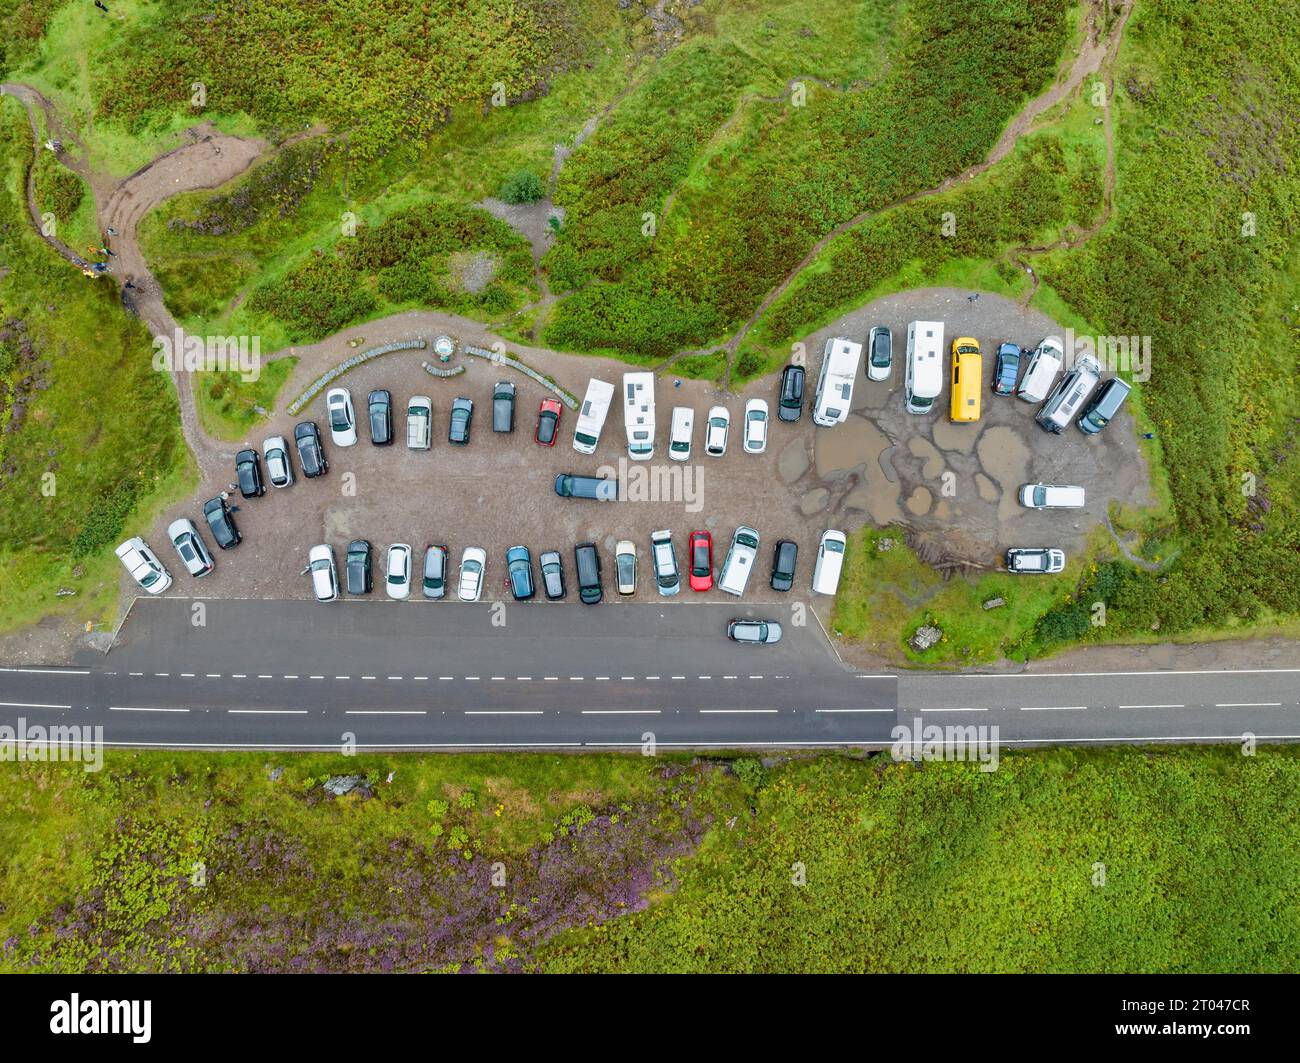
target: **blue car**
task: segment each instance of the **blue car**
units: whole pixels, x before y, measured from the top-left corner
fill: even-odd
[[[994,361],[993,390],[995,394],[1007,396],[1013,394],[1018,378],[1022,351],[1015,343],[1004,343],[999,346]]]
[[[520,601],[532,599],[535,595],[535,586],[530,553],[526,546],[517,546],[507,549],[506,556],[509,587],[515,600]]]

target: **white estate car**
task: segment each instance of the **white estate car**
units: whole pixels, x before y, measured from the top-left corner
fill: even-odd
[[[761,454],[766,448],[769,419],[768,414],[768,403],[764,399],[756,398],[748,401],[745,408],[743,448],[746,453]]]
[[[339,596],[339,590],[335,562],[332,548],[326,544],[318,544],[309,550],[309,571],[313,591],[317,600],[323,602],[336,600]]]
[[[127,540],[117,547],[115,553],[137,584],[150,594],[156,595],[165,592],[171,585],[171,578],[156,555],[141,537],[137,536]]]
[[[357,441],[356,422],[350,393],[346,388],[338,387],[329,390],[326,397],[327,412],[332,439],[335,445],[343,447],[354,446]]]
[[[263,456],[266,468],[267,476],[273,486],[279,488],[288,487],[294,483],[294,475],[288,445],[283,436],[273,436],[265,439],[263,445]]]
[[[722,456],[726,449],[729,430],[729,412],[724,406],[714,406],[709,411],[705,434],[705,452],[711,456]]]
[[[467,547],[463,552],[460,567],[458,595],[461,601],[475,602],[479,600],[484,580],[484,574],[487,558],[485,550],[477,547]]]
[[[1019,493],[1020,503],[1027,508],[1040,509],[1081,508],[1085,505],[1086,494],[1083,486],[1044,484],[1023,484]]]
[[[385,587],[389,599],[400,600],[408,598],[410,593],[412,548],[409,544],[398,543],[390,545],[387,556]]]
[[[679,406],[673,408],[668,453],[671,460],[684,461],[689,460],[692,446],[693,424],[693,408]]]

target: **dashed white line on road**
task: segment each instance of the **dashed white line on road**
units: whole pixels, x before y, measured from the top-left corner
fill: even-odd
[[[1086,710],[1087,706],[1075,705],[1077,706],[1034,706],[1030,707],[1024,706],[1020,707],[1020,711],[1079,711]]]
[[[208,678],[221,678],[221,674],[208,673],[206,676]]]
[[[293,710],[285,709],[228,709],[226,713],[233,714],[307,714],[308,710],[304,709]]]
[[[759,679],[763,679],[763,675],[750,675],[748,678],[752,680]]]
[[[502,676],[490,676],[491,681],[504,681],[506,677]]]
[[[299,679],[299,676],[295,674],[296,675],[284,675],[283,678],[287,680],[295,680]]]
[[[775,714],[780,710],[774,709],[701,709],[697,711],[702,714]]]
[[[701,680],[708,680],[712,678],[710,675],[699,675],[697,678]]]
[[[481,677],[477,676],[466,676],[463,678],[467,681],[479,681]]]
[[[336,680],[350,680],[351,677],[347,675],[335,675],[334,678]]]
[[[544,710],[464,710],[464,715],[542,715]]]
[[[171,673],[154,673],[155,677],[169,677]]]
[[[558,676],[545,676],[543,681],[558,681]]]
[[[26,703],[0,702],[0,706],[7,707],[32,708],[61,709],[71,709],[70,705],[49,704],[37,703]]]
[[[397,680],[399,681],[404,678],[401,676],[388,676],[387,679],[391,681]]]
[[[270,679],[275,678],[271,675],[267,674],[268,675],[259,674],[258,677],[260,679]]]
[[[532,677],[530,676],[517,676],[515,681],[531,681]]]
[[[1281,703],[1216,703],[1216,707],[1281,707]]]
[[[139,677],[145,674],[142,672],[129,672],[129,675],[133,677]]]
[[[345,710],[345,715],[423,715],[427,714],[425,710]]]
[[[195,673],[180,673],[180,677],[192,678],[196,677]]]
[[[191,710],[187,708],[168,708],[146,707],[130,707],[110,706],[110,711],[143,712],[158,712],[187,713]]]
[[[569,679],[571,681],[583,681],[585,677],[581,676],[570,676]]]
[[[918,711],[925,713],[952,712],[980,712],[989,711],[984,707],[951,707],[947,708],[930,708]]]
[[[738,678],[736,675],[724,675],[723,678],[725,680],[734,680]]]
[[[607,676],[597,676],[593,678],[597,681],[609,681],[611,677]]]
[[[645,677],[647,681],[657,681],[661,678],[657,675],[649,675]]]
[[[1184,708],[1185,704],[1122,704],[1118,706],[1121,709],[1150,709],[1173,708]]]
[[[425,676],[414,676],[411,678],[415,681],[427,681],[429,677]]]
[[[820,713],[893,713],[895,710],[884,708],[831,708],[829,709],[816,709],[815,712]]]
[[[322,680],[326,677],[323,675],[310,675],[309,678],[311,680]]]
[[[452,676],[439,676],[439,681],[450,681],[455,678]]]
[[[364,680],[375,680],[377,676],[371,675],[363,675],[361,678]]]
[[[232,678],[241,679],[248,677],[246,674],[232,674]]]
[[[624,715],[647,714],[660,714],[662,710],[654,709],[656,710],[581,710],[581,714],[586,715]]]
[[[677,680],[685,680],[687,676],[681,675],[673,675],[670,679]]]

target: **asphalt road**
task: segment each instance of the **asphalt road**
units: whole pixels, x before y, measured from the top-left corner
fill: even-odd
[[[101,724],[107,745],[255,748],[537,748],[744,747],[888,746],[897,724],[949,727],[996,726],[1001,745],[1174,741],[1300,740],[1297,671],[864,675],[842,666],[810,611],[801,626],[793,608],[649,602],[594,609],[576,604],[488,604],[346,601],[325,608],[312,602],[138,600],[110,653],[74,668],[0,669],[0,725]],[[786,636],[776,647],[741,647],[724,639],[725,621],[741,614],[781,620]]]

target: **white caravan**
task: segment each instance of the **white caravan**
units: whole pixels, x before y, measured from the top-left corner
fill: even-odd
[[[655,413],[654,390],[655,378],[652,372],[635,372],[623,374],[625,421],[629,459],[636,461],[650,460],[654,455]]]
[[[574,434],[573,447],[577,452],[590,455],[594,453],[613,398],[614,385],[599,379],[591,379],[586,394],[580,408]]]
[[[814,403],[812,419],[817,426],[832,427],[847,419],[852,399],[853,386],[861,359],[862,345],[843,337],[833,337],[826,342]]]
[[[930,321],[915,321],[908,324],[907,339],[905,381],[906,408],[909,413],[922,414],[930,412],[942,389],[944,376],[943,363],[944,323]]]

